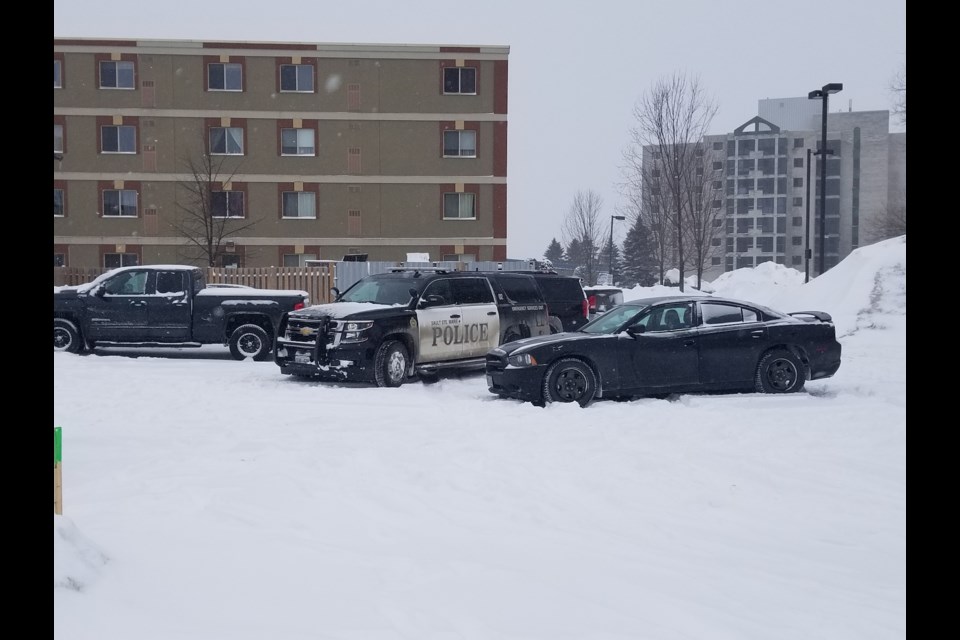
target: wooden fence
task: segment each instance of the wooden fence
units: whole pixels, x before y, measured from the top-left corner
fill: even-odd
[[[268,267],[228,268],[206,267],[206,280],[208,284],[233,284],[244,285],[260,289],[304,290],[308,293],[312,304],[322,303],[331,301],[330,289],[334,286],[336,268],[333,263],[319,266],[303,267]],[[54,286],[74,286],[92,281],[108,269],[100,268],[54,267]]]

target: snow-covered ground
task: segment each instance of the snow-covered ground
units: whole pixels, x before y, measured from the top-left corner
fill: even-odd
[[[860,249],[826,274],[804,285],[802,274],[772,264],[734,272],[713,283],[717,294],[757,301],[783,311],[824,310],[835,316],[844,359],[835,378],[807,383],[806,391],[796,395],[695,395],[541,408],[489,395],[481,374],[389,389],[302,381],[281,375],[273,362],[232,361],[226,347],[155,351],[112,350],[92,356],[54,353],[54,426],[63,427],[63,516],[54,516],[54,630],[60,640],[267,640],[485,640],[642,639],[874,640],[906,638],[906,248],[904,237]],[[659,288],[627,291],[626,299],[659,294]]]

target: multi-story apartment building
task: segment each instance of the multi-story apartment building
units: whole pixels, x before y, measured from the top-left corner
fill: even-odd
[[[711,280],[721,273],[772,261],[817,275],[819,271],[820,241],[820,156],[816,153],[821,145],[821,102],[804,98],[760,100],[758,114],[731,133],[706,136],[703,142],[705,170],[713,172],[714,196],[709,205],[720,210],[704,279]],[[889,111],[829,112],[828,116],[825,209],[825,269],[831,268],[855,249],[876,239],[871,236],[872,221],[883,214],[886,206],[906,201],[906,133],[889,133]],[[811,250],[809,264],[805,261],[807,244]]]
[[[367,254],[371,260],[403,260],[408,252],[429,253],[431,260],[501,260],[506,258],[507,200],[507,78],[509,46],[366,45],[299,43],[54,39],[54,265],[110,267],[137,263],[206,262],[196,245],[198,232],[183,227],[197,207],[190,192],[209,187],[210,223],[230,230],[216,261],[225,266],[294,266],[310,259],[338,259],[348,254]]]

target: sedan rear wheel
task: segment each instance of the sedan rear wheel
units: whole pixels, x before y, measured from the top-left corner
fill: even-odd
[[[582,361],[574,358],[565,358],[556,362],[549,367],[544,378],[543,396],[546,402],[576,402],[582,407],[587,406],[594,398],[596,394],[596,377],[591,367]]]
[[[777,349],[768,352],[762,357],[758,365],[755,381],[756,391],[764,393],[791,393],[799,391],[803,388],[805,381],[805,374],[803,364],[798,357],[788,350],[784,349]]]

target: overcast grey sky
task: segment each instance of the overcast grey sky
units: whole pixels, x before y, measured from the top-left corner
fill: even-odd
[[[616,214],[621,157],[636,100],[660,77],[678,71],[696,74],[720,105],[710,133],[727,133],[757,114],[757,99],[801,96],[829,82],[843,82],[845,90],[831,97],[829,109],[882,110],[891,108],[890,82],[906,60],[906,0],[656,0],[551,0],[341,0],[333,1],[257,0],[54,0],[54,36],[170,39],[476,45],[509,45],[508,162],[508,258],[540,257],[554,235],[560,240],[563,219],[577,190],[591,189],[602,195],[604,216]],[[618,240],[627,229],[616,229]]]

